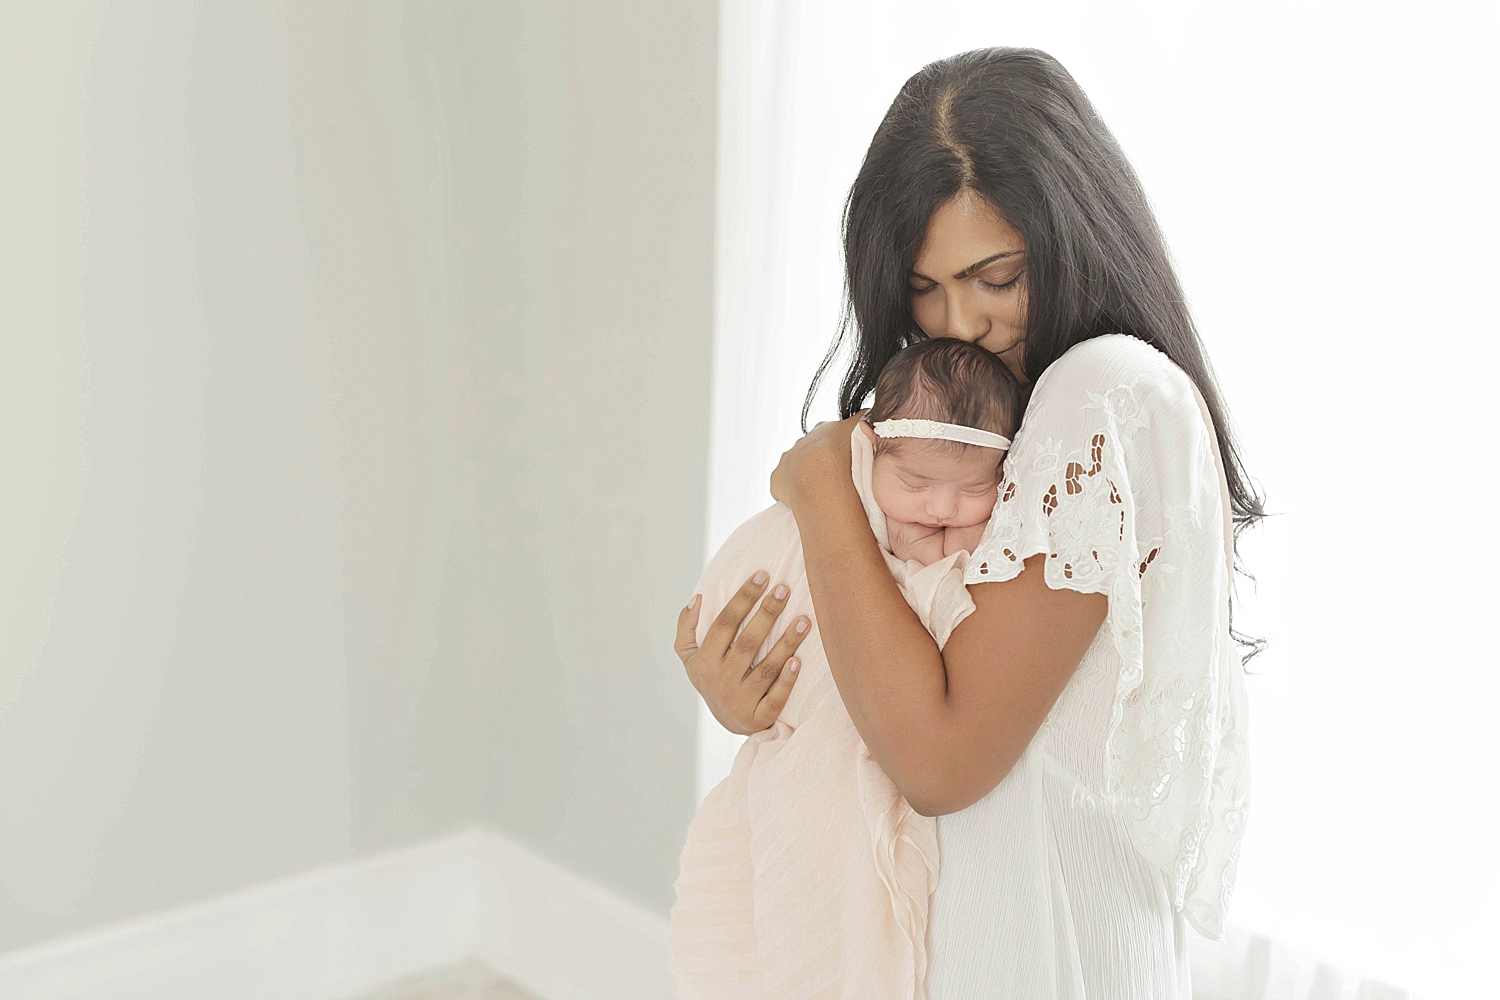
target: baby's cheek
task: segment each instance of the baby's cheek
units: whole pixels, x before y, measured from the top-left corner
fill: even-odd
[[[983,498],[965,497],[961,505],[960,514],[963,525],[975,525],[987,520],[992,515],[996,497],[993,492]]]
[[[889,483],[877,479],[872,484],[872,494],[876,504],[887,516],[898,521],[907,522],[919,520],[919,516],[913,512],[909,494],[903,490],[891,487]]]

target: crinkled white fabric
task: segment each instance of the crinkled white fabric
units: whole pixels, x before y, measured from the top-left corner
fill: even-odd
[[[1228,629],[1229,571],[1224,545],[1225,503],[1214,438],[1189,378],[1158,351],[1136,338],[1115,334],[1080,343],[1055,362],[1038,381],[1007,461],[996,509],[965,575],[969,584],[1012,579],[1028,557],[1044,553],[1048,586],[1109,596],[1108,616],[1069,683],[1015,769],[974,806],[938,820],[943,876],[932,900],[929,993],[933,1000],[999,997],[1188,1000],[1189,982],[1186,922],[1208,937],[1220,936],[1244,824],[1249,785],[1242,672]]]
[[[936,821],[913,810],[866,748],[840,698],[815,628],[799,649],[802,671],[776,723],[744,741],[728,776],[708,794],[691,824],[681,858],[668,942],[675,994],[685,1000],[923,1000],[927,966],[927,927],[930,897],[939,872]],[[796,524],[790,510],[779,503],[752,518],[734,532],[706,568],[697,590],[703,595],[697,641],[751,573],[763,568],[790,589],[782,620],[813,612]],[[869,438],[856,427],[852,439],[852,477],[877,540],[901,592],[940,646],[975,606],[963,581],[969,553],[959,552],[926,566],[891,554],[885,516],[874,502],[871,481],[873,450]],[[773,631],[756,655],[762,658],[780,635]]]

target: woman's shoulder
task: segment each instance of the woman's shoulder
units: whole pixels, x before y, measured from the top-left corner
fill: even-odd
[[[1152,424],[1159,433],[1174,427],[1178,433],[1190,433],[1201,420],[1193,382],[1165,353],[1143,340],[1130,335],[1112,334],[1092,338],[1073,346],[1047,368],[1037,382],[1021,425],[1072,427],[1081,432],[1094,422],[1087,415],[1101,411],[1124,421],[1132,431]]]
[[[1049,366],[1038,381],[1035,392],[1051,395],[1061,389],[1076,391],[1080,389],[1100,393],[1121,387],[1137,390],[1165,389],[1191,393],[1189,378],[1165,353],[1144,340],[1127,334],[1109,334],[1089,339],[1073,346]]]

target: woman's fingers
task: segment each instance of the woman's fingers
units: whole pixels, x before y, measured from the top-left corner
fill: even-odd
[[[738,632],[742,623],[767,585],[768,575],[763,571],[758,571],[736,593],[715,618],[704,638],[702,649],[714,661],[722,660]]]
[[[702,594],[696,594],[689,605],[684,608],[679,614],[674,650],[685,665],[698,648],[696,633],[701,608]]]
[[[787,659],[771,686],[766,692],[755,709],[754,724],[757,730],[770,726],[779,716],[786,704],[800,671],[800,660],[796,656]]]
[[[799,616],[767,655],[755,668],[757,676],[755,686],[765,685],[763,693],[755,707],[752,721],[755,728],[763,728],[772,724],[783,709],[799,673],[800,659],[793,654],[810,632],[811,624],[808,616]]]
[[[790,588],[778,584],[765,593],[770,583],[766,572],[759,572],[746,582],[711,623],[700,646],[696,639],[702,606],[701,595],[679,613],[674,647],[694,685],[719,721],[732,731],[746,733],[761,730],[775,721],[796,679],[796,670],[785,668],[811,627],[809,616],[799,616],[758,664],[754,658],[788,603]]]
[[[777,677],[783,666],[795,652],[810,631],[810,621],[807,616],[799,616],[789,627],[763,660],[750,669],[760,671],[762,682],[762,688],[768,688]],[[743,679],[749,680],[749,671]]]
[[[744,665],[741,676],[747,678],[755,666],[754,658],[774,626],[786,603],[790,590],[784,585],[778,584],[761,603],[759,610],[744,626],[733,644],[733,656],[743,661]]]

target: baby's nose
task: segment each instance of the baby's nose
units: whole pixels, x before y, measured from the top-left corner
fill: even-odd
[[[930,491],[928,499],[928,514],[935,519],[945,519],[954,515],[957,510],[957,496],[955,491],[940,488]]]

